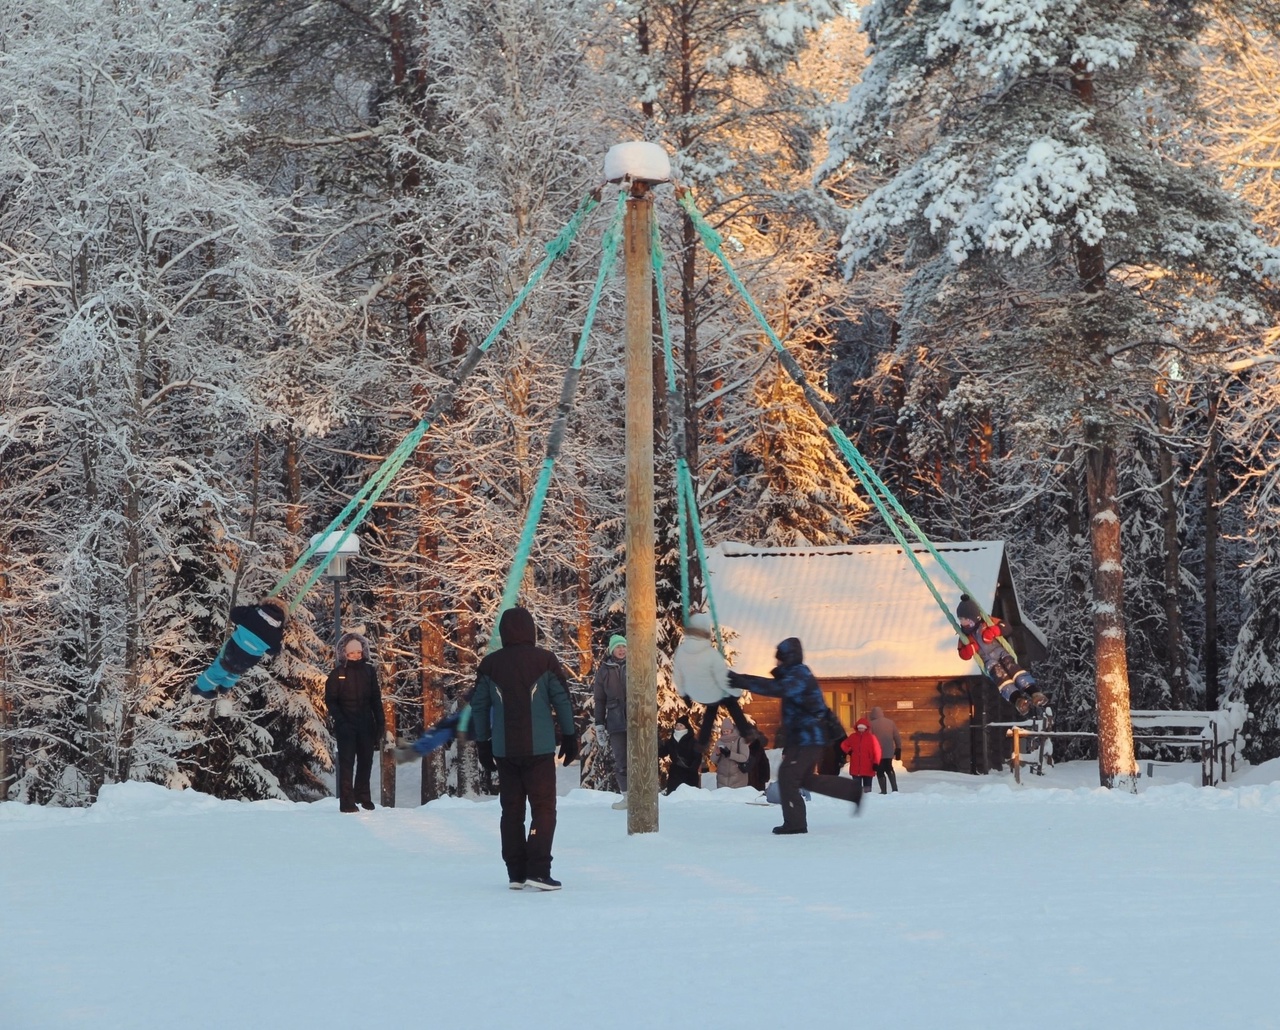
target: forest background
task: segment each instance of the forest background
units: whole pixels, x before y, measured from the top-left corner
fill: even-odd
[[[330,595],[317,588],[294,611],[282,656],[244,679],[233,701],[211,706],[188,692],[228,629],[229,608],[264,595],[412,427],[510,303],[602,173],[604,152],[626,138],[660,143],[771,323],[848,434],[933,539],[1005,539],[1024,603],[1051,643],[1038,670],[1066,727],[1094,728],[1128,708],[1250,706],[1249,757],[1280,755],[1277,276],[1280,271],[1280,15],[1272,0],[1025,0],[972,4],[595,0],[12,0],[0,16],[0,799],[86,805],[104,783],[142,779],[237,798],[322,797],[330,753],[321,692],[332,658]],[[394,726],[407,735],[458,705],[486,645],[599,263],[606,202],[524,305],[365,523],[346,593],[345,621],[370,636]],[[679,583],[670,435],[681,427],[707,539],[790,545],[889,539],[860,489],[665,187],[657,199],[684,410],[655,395],[661,650],[678,639]],[[608,635],[623,629],[622,284],[617,275],[606,283],[567,436],[521,595],[544,636],[583,685]],[[483,781],[467,748],[454,765],[424,758],[422,801]],[[678,710],[662,657],[663,720]]]

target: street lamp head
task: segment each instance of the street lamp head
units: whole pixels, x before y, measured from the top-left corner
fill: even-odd
[[[670,159],[665,151],[657,144],[641,141],[632,141],[613,145],[605,156],[605,181],[616,183],[628,178],[635,182],[654,184],[670,181],[671,175]]]
[[[322,563],[332,554],[332,559],[325,571],[324,578],[341,580],[348,577],[347,564],[348,559],[360,553],[359,539],[353,532],[343,540],[343,531],[337,531],[324,534],[315,534],[311,539],[311,544],[316,547],[315,556]]]

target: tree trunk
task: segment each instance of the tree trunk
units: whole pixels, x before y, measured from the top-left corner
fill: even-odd
[[[1133,751],[1123,598],[1123,579],[1120,522],[1117,494],[1117,474],[1114,447],[1108,443],[1099,443],[1086,456],[1087,490],[1093,563],[1093,620],[1098,727],[1098,753],[1100,780],[1103,787],[1128,786],[1135,790],[1137,769]]]
[[[576,551],[575,558],[577,577],[577,618],[576,637],[578,654],[577,673],[579,678],[585,679],[592,670],[592,609],[591,556],[590,552],[591,528],[585,503],[580,495],[574,497]]]
[[[383,808],[394,808],[396,804],[396,781],[397,765],[393,751],[383,746],[383,741],[379,741],[380,771],[380,803]],[[385,691],[382,702],[387,731],[396,739],[397,727],[396,707],[393,696],[388,696]],[[385,662],[383,668],[383,676],[388,683],[394,683],[395,667],[393,663]]]
[[[1217,549],[1219,530],[1218,505],[1218,475],[1217,460],[1219,440],[1217,421],[1220,397],[1215,390],[1210,397],[1208,407],[1209,437],[1204,464],[1205,483],[1204,490],[1204,521],[1205,551],[1203,576],[1204,584],[1204,611],[1205,625],[1203,658],[1205,673],[1205,709],[1216,710],[1220,702],[1218,642],[1217,593],[1218,584]]]
[[[291,431],[286,431],[284,442],[283,469],[283,486],[285,494],[285,527],[291,538],[301,535],[303,522],[301,477],[299,459],[299,447],[296,435]]]
[[[1188,675],[1184,651],[1179,591],[1181,550],[1178,534],[1178,513],[1173,483],[1174,471],[1173,456],[1167,444],[1172,432],[1170,411],[1163,384],[1157,384],[1157,417],[1161,435],[1158,445],[1157,460],[1161,486],[1163,533],[1164,606],[1166,621],[1167,665],[1172,708],[1186,707]]]
[[[437,571],[439,542],[437,535],[428,532],[424,523],[431,499],[429,488],[424,488],[419,495],[419,532],[417,545],[420,567],[425,570],[423,587],[419,592],[418,648],[419,654],[419,681],[423,729],[429,728],[443,716],[443,696],[435,671],[443,665],[445,640],[439,626],[437,613],[441,610],[442,590]],[[442,750],[422,756],[420,803],[425,804],[442,796],[445,791],[445,773]]]

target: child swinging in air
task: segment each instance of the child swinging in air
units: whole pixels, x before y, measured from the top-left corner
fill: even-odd
[[[996,686],[1001,696],[1014,705],[1019,715],[1025,717],[1034,708],[1040,711],[1048,702],[1047,697],[1037,689],[1034,677],[1017,663],[1015,657],[1003,641],[1004,625],[998,620],[990,618],[984,622],[981,610],[976,602],[965,593],[961,598],[956,611],[961,633],[957,648],[959,656],[966,661],[977,657],[986,674]]]
[[[233,607],[230,613],[233,629],[232,635],[225,641],[212,665],[199,675],[191,689],[192,693],[207,699],[230,692],[242,675],[259,663],[265,655],[276,656],[281,648],[286,618],[285,608],[273,601],[265,600],[258,604]]]

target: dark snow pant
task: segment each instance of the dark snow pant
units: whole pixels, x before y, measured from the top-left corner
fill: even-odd
[[[556,824],[556,776],[554,755],[549,754],[517,758],[495,757],[499,779],[499,794],[501,811],[500,832],[502,855],[511,882],[522,882],[531,877],[550,877],[552,856],[551,850]],[[531,814],[530,827],[526,839],[525,828],[526,800]]]
[[[371,804],[370,778],[376,742],[374,732],[363,733],[357,732],[337,734],[338,762],[337,781],[341,811],[354,811],[358,803]]]
[[[680,786],[685,784],[697,788],[701,788],[701,781],[700,771],[696,768],[679,764],[673,760],[668,771],[666,789],[662,792],[668,796]]]
[[[820,775],[814,772],[814,767],[823,756],[826,744],[798,747],[784,747],[777,779],[785,829],[796,832],[807,831],[807,813],[805,803],[800,793],[801,786],[814,792],[856,803],[862,797],[862,787],[859,780],[830,775]]]
[[[711,735],[716,727],[719,709],[724,708],[730,716],[741,737],[749,741],[755,732],[754,728],[747,720],[736,698],[729,697],[721,701],[706,706],[699,727],[696,739],[699,752],[705,754]]]
[[[886,777],[894,792],[898,791],[896,773],[893,767],[892,755],[883,758],[874,769],[881,794],[886,794]]]
[[[608,731],[610,749],[613,755],[615,772],[620,792],[626,795],[628,788],[628,772],[627,731]]]

